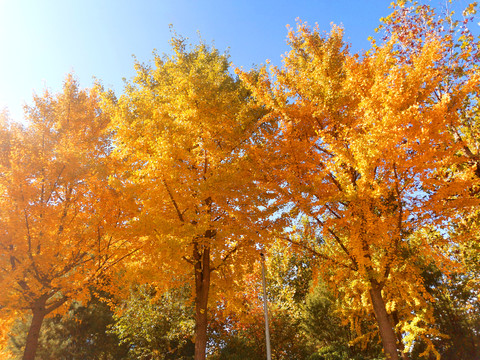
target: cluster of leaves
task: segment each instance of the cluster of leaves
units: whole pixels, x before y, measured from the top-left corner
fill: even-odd
[[[179,360],[192,358],[194,351],[192,336],[194,326],[193,315],[193,308],[190,301],[190,290],[186,287],[177,289],[158,295],[153,287],[144,285],[132,288],[129,298],[121,303],[114,316],[115,321],[112,325],[110,332],[116,334],[122,344],[128,345],[130,359],[164,359]]]

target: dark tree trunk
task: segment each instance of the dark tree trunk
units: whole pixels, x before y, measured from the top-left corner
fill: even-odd
[[[206,360],[207,330],[208,322],[207,315],[207,308],[210,284],[210,276],[211,272],[210,263],[210,249],[208,245],[201,245],[195,244],[194,251],[195,265],[195,349],[195,360]],[[207,237],[213,237],[207,230]]]
[[[398,351],[396,342],[397,342],[396,336],[391,323],[390,322],[388,314],[385,307],[385,303],[382,297],[381,292],[381,286],[374,279],[371,283],[372,287],[370,293],[374,311],[379,328],[382,343],[385,353],[387,360],[399,360]]]
[[[37,349],[40,332],[41,327],[44,319],[47,313],[45,307],[46,302],[43,298],[39,300],[37,300],[32,308],[33,315],[27,337],[23,356],[23,360],[34,360]]]

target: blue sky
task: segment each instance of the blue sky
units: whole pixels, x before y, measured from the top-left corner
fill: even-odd
[[[82,87],[92,86],[94,76],[119,95],[123,89],[123,78],[130,79],[134,74],[132,54],[141,62],[147,62],[153,58],[152,53],[155,48],[158,53],[169,53],[170,23],[176,32],[194,42],[198,42],[198,31],[207,44],[212,42],[222,51],[228,48],[233,64],[247,69],[268,59],[274,64],[280,64],[281,56],[289,49],[286,45],[287,24],[294,26],[297,17],[313,25],[317,22],[322,30],[329,31],[331,22],[344,25],[346,39],[352,46],[352,50],[358,52],[369,47],[368,37],[373,35],[381,17],[387,16],[391,11],[388,0],[292,0],[288,1],[212,0],[0,0],[0,108],[8,107],[11,117],[21,121],[23,104],[30,103],[33,92],[40,93],[47,87],[55,93],[61,89],[63,79],[67,73],[74,71]],[[447,0],[431,2],[443,4]]]

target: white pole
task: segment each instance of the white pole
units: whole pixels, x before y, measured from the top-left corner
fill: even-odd
[[[268,312],[267,297],[266,288],[265,267],[265,258],[263,253],[260,253],[261,259],[262,273],[263,295],[264,304],[265,324],[266,348],[267,354],[267,360],[271,360],[271,353],[270,340],[269,327]]]

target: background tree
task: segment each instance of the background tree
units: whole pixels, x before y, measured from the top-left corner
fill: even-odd
[[[475,211],[451,228],[456,232],[449,235],[453,238],[463,238],[462,243],[451,245],[443,251],[451,258],[456,259],[459,265],[456,270],[448,274],[442,273],[437,267],[428,263],[419,265],[423,270],[422,275],[426,289],[432,296],[434,300],[432,306],[434,310],[435,325],[445,337],[431,339],[443,359],[472,360],[478,358],[480,349],[480,338],[479,334],[480,322],[480,304],[478,300],[478,285],[480,280],[479,243],[477,227],[478,221],[478,212]],[[425,348],[425,343],[418,341],[412,351],[413,358]]]
[[[141,286],[133,286],[129,298],[121,302],[116,309],[114,317],[115,321],[110,330],[119,337],[121,343],[129,347],[129,359],[189,360],[194,358],[194,344],[191,339],[194,327],[193,312],[193,307],[190,301],[190,290],[186,287],[173,289],[164,293],[158,293],[153,286],[145,285]]]
[[[113,312],[110,306],[93,295],[89,301],[83,305],[77,302],[72,302],[68,311],[62,315],[58,314],[45,320],[40,333],[38,348],[35,359],[40,360],[124,360],[128,359],[128,345],[120,343],[118,336],[110,331],[110,326],[114,324]],[[30,320],[28,316],[27,319],[18,319],[10,332],[9,347],[12,353],[9,359],[21,359]],[[106,297],[106,293],[101,296]]]
[[[314,348],[309,345],[302,329],[303,305],[306,293],[308,292],[311,272],[306,259],[289,253],[281,244],[272,243],[268,250],[270,255],[266,258],[266,275],[272,359],[306,359],[314,352]],[[244,297],[238,312],[233,314],[227,312],[221,316],[215,318],[211,327],[212,359],[264,359],[266,355],[262,281],[260,264],[256,264],[255,270],[246,277],[245,281],[247,285],[244,292]],[[226,303],[231,299],[225,299]]]
[[[266,272],[272,352],[272,359],[321,360],[354,359],[361,360],[381,358],[381,348],[372,344],[365,348],[353,343],[355,332],[340,319],[336,311],[336,300],[319,278],[315,280],[313,275],[316,260],[311,256],[310,252],[294,250],[282,241],[277,241],[269,247],[269,251],[266,261]],[[249,316],[238,314],[229,314],[225,317],[216,316],[210,328],[212,359],[264,359],[266,352],[261,276],[259,266],[249,278],[243,309]]]
[[[109,120],[99,108],[96,91],[80,90],[72,75],[68,75],[64,83],[63,92],[52,96],[48,91],[42,96],[34,96],[34,105],[26,109],[26,116],[30,123],[28,127],[2,124],[0,162],[0,286],[4,289],[0,294],[0,307],[20,311],[30,310],[32,317],[24,350],[23,359],[34,359],[41,326],[45,316],[60,311],[62,306],[71,299],[81,299],[90,285],[103,283],[108,273],[117,262],[129,254],[128,241],[116,235],[117,228],[126,221],[126,214],[121,210],[119,196],[108,184],[109,170],[107,160],[111,147],[111,141],[106,130]]]
[[[137,75],[118,101],[107,95],[105,106],[114,118],[116,156],[124,162],[125,168],[119,179],[137,201],[142,214],[138,216],[137,231],[148,239],[143,252],[143,265],[149,268],[157,286],[176,287],[190,283],[195,299],[195,359],[204,359],[207,344],[208,304],[220,290],[225,297],[240,285],[239,274],[249,271],[252,256],[256,258],[255,244],[260,238],[268,214],[259,201],[263,197],[255,183],[246,151],[248,145],[260,135],[257,121],[262,113],[261,109],[248,106],[249,92],[229,72],[228,56],[221,54],[215,49],[202,44],[189,49],[184,39],[172,38],[173,56],[155,56],[153,67],[136,64]]]
[[[435,321],[435,325],[445,337],[437,338],[432,339],[442,359],[449,360],[473,360],[478,358],[480,349],[480,338],[479,334],[480,324],[480,309],[477,298],[478,292],[472,286],[471,282],[478,278],[478,272],[472,279],[471,274],[453,274],[447,277],[433,267],[428,267],[423,273],[425,284],[427,289],[434,299],[433,305]],[[416,358],[425,350],[425,344],[420,341],[417,342],[412,350],[412,358]]]

